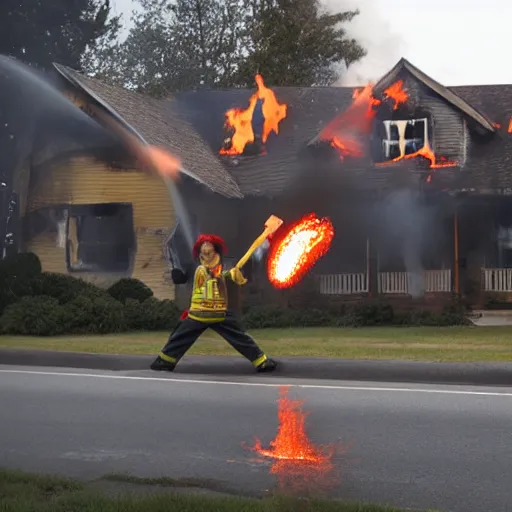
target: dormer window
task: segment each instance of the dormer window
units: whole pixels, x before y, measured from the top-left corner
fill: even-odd
[[[420,119],[402,120],[387,120],[383,121],[384,131],[384,136],[382,139],[382,154],[383,160],[394,160],[419,151],[428,144],[428,118],[418,118]]]

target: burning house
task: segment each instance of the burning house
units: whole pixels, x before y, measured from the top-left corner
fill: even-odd
[[[462,293],[479,302],[483,292],[512,293],[512,89],[512,85],[444,87],[403,59],[376,83],[356,90],[340,87],[271,87],[256,75],[256,90],[194,90],[160,101],[102,83],[57,65],[61,91],[93,119],[98,109],[148,141],[181,157],[186,172],[172,195],[163,179],[142,174],[135,163],[112,157],[58,156],[31,170],[19,214],[24,230],[18,248],[39,253],[45,270],[72,273],[88,279],[112,281],[126,275],[142,279],[161,297],[174,297],[175,288],[169,281],[169,267],[191,265],[185,232],[215,232],[226,238],[231,258],[241,257],[271,213],[291,222],[310,212],[331,218],[335,233],[331,248],[314,269],[321,294],[340,296],[366,295],[411,296]],[[252,259],[252,291],[256,298],[265,280],[256,278],[265,261]],[[88,240],[86,224],[95,235]],[[115,250],[104,245],[115,240]],[[113,254],[109,263],[101,254]]]

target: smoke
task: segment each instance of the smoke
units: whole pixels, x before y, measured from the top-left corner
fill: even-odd
[[[348,37],[356,39],[367,51],[367,56],[360,61],[351,65],[348,69],[342,63],[341,77],[335,85],[355,87],[364,85],[371,81],[376,81],[393,67],[401,57],[404,46],[404,42],[400,35],[396,34],[386,20],[380,8],[381,2],[377,0],[366,0],[362,2],[358,0],[322,0],[322,4],[331,12],[341,12],[359,9],[360,14],[344,26],[347,32]],[[392,15],[392,8],[387,7],[386,11]]]
[[[270,243],[267,238],[263,243],[262,245],[261,245],[254,251],[253,256],[254,259],[259,262],[262,260],[268,250],[269,246],[270,248]]]
[[[402,241],[402,254],[406,270],[409,275],[409,293],[414,297],[422,296],[425,290],[424,277],[424,267],[422,261],[423,250],[422,246],[429,228],[430,212],[428,208],[420,203],[419,192],[409,189],[401,189],[393,192],[384,199],[382,205],[382,219],[385,223],[387,232]]]

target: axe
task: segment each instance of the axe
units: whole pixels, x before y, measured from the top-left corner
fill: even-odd
[[[235,266],[235,268],[240,269],[244,266],[257,248],[264,243],[267,238],[274,233],[280,228],[284,221],[275,215],[271,215],[265,223],[265,229],[252,244],[245,254],[238,262]]]

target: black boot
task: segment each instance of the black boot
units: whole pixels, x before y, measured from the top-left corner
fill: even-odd
[[[259,373],[270,372],[274,371],[277,367],[277,362],[272,359],[268,358],[262,363],[256,367],[257,372]]]
[[[150,368],[155,371],[164,371],[173,372],[176,366],[176,364],[175,363],[171,363],[166,361],[159,356],[155,359],[155,361],[151,364]]]

